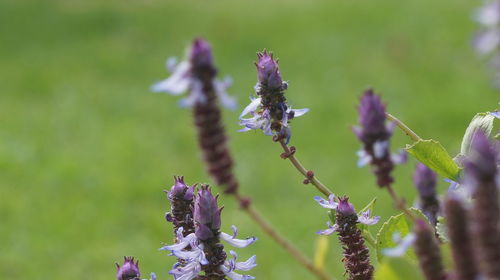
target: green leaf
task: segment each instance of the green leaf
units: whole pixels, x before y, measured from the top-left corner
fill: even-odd
[[[438,236],[441,241],[446,243],[449,242],[446,226],[446,222],[444,217],[440,216],[437,218],[436,231],[436,232]]]
[[[397,233],[403,238],[412,231],[413,224],[411,220],[403,213],[390,217],[383,225],[380,229],[377,235],[377,245],[376,249],[377,253],[377,258],[379,262],[387,258],[382,254],[382,250],[386,248],[392,248],[397,246],[396,242],[393,239],[394,234]],[[429,223],[428,220],[422,212],[418,209],[414,208],[410,208],[409,210],[412,214],[418,218],[423,220]],[[403,257],[415,263],[417,259],[413,249],[413,248],[409,248]]]
[[[381,262],[386,257],[382,254],[382,250],[386,248],[392,248],[397,246],[396,242],[393,239],[394,234],[397,233],[402,237],[406,236],[411,230],[411,224],[406,217],[404,213],[402,213],[395,216],[390,217],[382,226],[379,231],[377,235],[377,249],[376,247],[377,255],[377,259]],[[415,261],[416,257],[412,249],[406,251],[405,257]]]
[[[389,258],[383,261],[377,268],[374,275],[374,280],[399,280],[403,279],[408,280],[420,280],[424,279],[420,271],[416,265],[402,258]]]
[[[493,126],[495,117],[488,112],[480,113],[476,114],[472,120],[467,128],[462,140],[461,149],[460,154],[465,156],[469,155],[472,141],[474,136],[476,132],[481,131],[488,137],[491,133]]]
[[[407,145],[406,150],[418,160],[442,176],[456,181],[458,178],[460,171],[459,166],[455,163],[451,157],[441,144],[437,141],[433,140],[420,140],[411,145]]]

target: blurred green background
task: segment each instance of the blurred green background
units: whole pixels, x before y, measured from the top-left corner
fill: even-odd
[[[390,111],[402,119],[423,137],[438,139],[453,155],[458,151],[462,134],[475,112],[495,109],[499,94],[493,90],[484,63],[474,55],[469,43],[477,25],[471,20],[471,12],[481,1],[451,0],[366,0],[254,1],[62,0],[57,1],[7,0],[0,2],[0,272],[2,279],[114,279],[114,262],[126,255],[139,257],[144,277],[152,270],[162,279],[170,279],[167,273],[175,259],[156,249],[172,240],[171,227],[162,218],[169,205],[162,190],[171,187],[173,175],[184,174],[188,183],[211,182],[200,161],[190,111],[176,107],[179,98],[149,92],[149,85],[167,76],[163,61],[170,56],[182,56],[186,45],[196,36],[203,36],[212,43],[221,75],[231,74],[235,82],[230,92],[238,98],[241,110],[246,104],[257,78],[253,64],[256,51],[268,48],[279,57],[283,76],[291,83],[287,95],[294,108],[309,107],[311,112],[293,122],[293,144],[301,161],[337,194],[348,194],[358,209],[377,196],[376,213],[384,219],[395,213],[387,194],[376,187],[369,168],[357,169],[355,153],[360,146],[348,127],[357,122],[355,107],[362,90],[370,86],[383,95]],[[226,126],[242,189],[273,224],[307,254],[313,256],[316,230],[325,228],[326,214],[312,199],[317,191],[301,183],[302,179],[289,163],[280,159],[280,147],[260,132],[236,133],[238,112],[225,111]],[[314,279],[308,273],[265,236],[229,198],[222,197],[224,231],[236,223],[242,235],[257,235],[261,240],[254,245],[238,251],[242,258],[257,253],[259,266],[250,273],[260,279]],[[415,194],[410,180],[415,160],[397,168],[395,188],[412,203]],[[343,271],[339,246],[335,237],[331,235],[327,269],[342,280]],[[392,148],[402,147],[410,140],[396,130]]]

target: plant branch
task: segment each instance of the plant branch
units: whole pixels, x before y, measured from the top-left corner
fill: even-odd
[[[306,256],[301,253],[291,242],[286,239],[276,231],[273,228],[259,213],[252,205],[248,204],[246,207],[242,207],[242,210],[246,212],[258,226],[260,226],[261,230],[267,234],[296,260],[303,266],[320,279],[325,280],[330,280],[333,278],[328,275],[325,271],[314,266],[313,262]],[[248,201],[237,193],[233,195],[239,201],[241,205],[245,205]]]
[[[295,147],[289,147],[286,143],[284,139],[277,140],[285,152],[282,154],[282,158],[288,159],[294,166],[305,178],[305,183],[310,183],[316,187],[323,194],[328,197],[331,194],[333,194],[331,190],[330,190],[316,177],[312,171],[308,171],[299,161],[294,154],[296,150]]]
[[[400,210],[407,215],[413,222],[416,218],[415,215],[409,211],[409,210],[406,206],[405,200],[401,198],[397,195],[395,191],[392,187],[392,185],[390,185],[386,187],[383,188],[386,188],[395,204],[395,207]]]
[[[392,121],[407,135],[413,140],[416,141],[422,140],[423,139],[419,136],[412,130],[410,128],[397,118],[391,114],[386,112],[386,116],[387,120]]]

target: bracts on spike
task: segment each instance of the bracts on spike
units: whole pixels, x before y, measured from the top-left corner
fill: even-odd
[[[452,254],[454,263],[454,279],[459,280],[465,280],[476,279],[478,273],[472,245],[472,239],[470,233],[469,226],[470,226],[466,211],[460,200],[454,197],[449,197],[445,200],[444,209],[448,231],[448,235],[451,243]]]
[[[498,196],[499,195],[497,181],[498,174],[496,162],[496,152],[491,145],[488,139],[482,132],[476,134],[472,143],[472,149],[470,157],[465,164],[465,182],[472,191],[474,199],[472,214],[474,240],[477,250],[479,267],[487,279],[500,279],[500,232],[499,228],[500,212]]]
[[[368,280],[373,278],[373,273],[374,269],[370,262],[369,255],[369,251],[364,242],[361,231],[357,228],[358,218],[353,206],[348,201],[347,196],[339,199],[339,204],[337,208],[336,217],[337,228],[339,239],[343,245],[344,253],[344,257],[343,261],[350,280]]]
[[[195,228],[194,227],[193,219],[192,210],[194,206],[194,190],[196,185],[189,187],[184,183],[184,176],[174,177],[174,184],[170,191],[165,191],[169,200],[171,204],[171,211],[166,214],[166,220],[173,223],[174,229],[174,234],[180,228],[182,227],[184,236],[194,232]]]
[[[190,59],[192,67],[192,74],[201,84],[201,92],[204,102],[199,102],[195,103],[193,113],[198,135],[198,143],[203,153],[203,157],[207,164],[209,174],[214,178],[217,184],[224,187],[226,193],[236,193],[238,188],[238,183],[233,174],[233,162],[227,144],[227,140],[221,120],[221,112],[217,104],[216,95],[213,81],[217,72],[212,62],[211,51],[210,47],[206,41],[200,39],[195,41],[192,48]]]
[[[416,238],[414,246],[415,246],[415,252],[418,258],[419,263],[422,271],[424,275],[427,280],[442,280],[446,279],[439,246],[436,239],[434,231],[430,227],[425,221],[421,220],[416,220],[415,225],[415,234]]]

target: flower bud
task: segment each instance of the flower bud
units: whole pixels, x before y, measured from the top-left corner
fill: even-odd
[[[137,260],[134,264],[134,258],[132,257],[124,257],[124,262],[122,266],[121,267],[118,263],[116,264],[117,268],[117,280],[139,280],[140,278],[140,273]]]
[[[273,60],[273,54],[265,50],[257,54],[258,58],[258,62],[255,64],[257,68],[257,74],[259,82],[264,86],[271,90],[281,89],[283,83],[278,64],[277,60]]]
[[[223,208],[218,208],[217,201],[217,197],[213,196],[208,185],[202,186],[197,195],[195,201],[194,211],[195,231],[197,237],[201,240],[206,240],[215,237],[219,232],[221,224],[221,212]]]
[[[203,73],[207,74],[212,78],[215,76],[216,72],[215,68],[213,64],[213,59],[211,47],[209,43],[205,40],[201,38],[198,38],[193,41],[190,51],[190,59],[194,74],[199,74]]]
[[[420,267],[426,279],[431,280],[442,280],[446,278],[445,274],[440,251],[434,232],[425,221],[421,220],[416,220],[415,225],[415,234],[416,238],[414,246],[415,246],[415,252],[417,256],[419,261]]]
[[[418,163],[415,170],[414,174],[413,179],[414,184],[419,193],[420,199],[420,207],[423,212],[427,217],[432,224],[435,225],[437,221],[437,215],[439,211],[439,200],[437,199],[436,192],[437,176],[435,172],[422,163]]]

